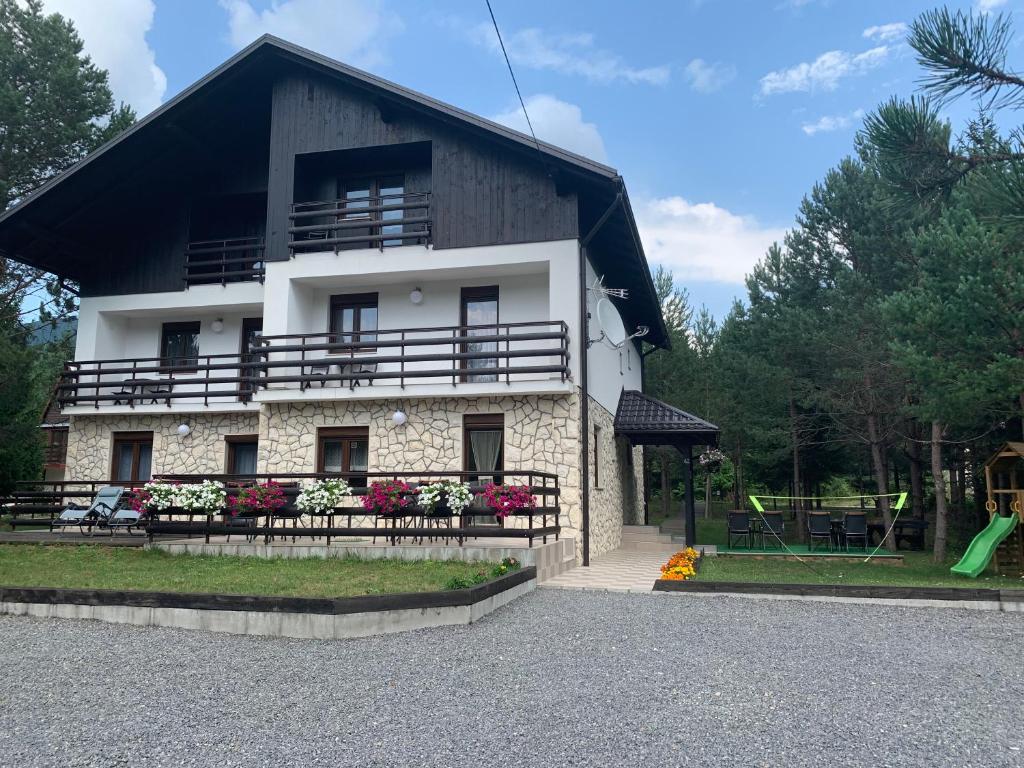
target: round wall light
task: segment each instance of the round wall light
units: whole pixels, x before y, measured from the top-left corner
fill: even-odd
[[[186,424],[180,424],[177,428],[177,433],[180,437],[184,437],[190,434],[191,430],[190,426]]]
[[[412,304],[416,305],[420,305],[424,298],[422,290],[418,286],[410,292],[409,297]]]
[[[211,324],[211,328],[212,332],[218,334],[224,331],[224,322],[222,318],[218,318],[213,320]]]
[[[407,415],[401,410],[396,410],[392,415],[392,420],[395,426],[400,426],[404,425],[407,421]]]

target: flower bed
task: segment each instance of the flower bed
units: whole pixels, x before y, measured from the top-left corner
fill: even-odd
[[[665,565],[661,566],[661,580],[680,581],[692,579],[696,576],[697,568],[697,563],[700,557],[700,553],[691,547],[687,547],[671,556]]]

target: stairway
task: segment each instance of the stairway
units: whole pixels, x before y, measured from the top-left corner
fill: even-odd
[[[671,532],[667,532],[654,526],[630,525],[624,525],[622,529],[622,539],[619,549],[624,551],[672,554],[682,548],[682,543]]]

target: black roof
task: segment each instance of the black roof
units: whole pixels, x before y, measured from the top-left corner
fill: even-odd
[[[614,419],[615,434],[627,437],[636,444],[716,444],[720,430],[717,426],[689,413],[635,390],[622,390]]]
[[[167,141],[181,132],[176,124],[182,112],[192,112],[234,81],[249,89],[282,64],[298,65],[324,73],[408,110],[419,112],[475,133],[510,150],[544,163],[557,182],[571,184],[581,189],[581,237],[606,208],[616,205],[599,236],[595,238],[591,257],[596,269],[609,273],[609,283],[630,289],[633,306],[624,309],[631,323],[648,325],[651,331],[644,340],[656,346],[669,346],[668,334],[622,178],[615,169],[412,90],[271,35],[264,35],[102,147],[43,185],[0,216],[0,255],[73,278],[89,265],[69,263],[66,267],[52,258],[28,257],[21,251],[22,237],[39,236],[41,227],[62,219],[69,208],[91,199],[97,187],[109,186],[112,170],[108,167],[86,180],[96,167],[115,161],[124,166],[120,173],[132,173],[133,157],[152,148],[151,142]],[[46,199],[58,187],[71,199],[55,202],[52,212],[47,207]]]

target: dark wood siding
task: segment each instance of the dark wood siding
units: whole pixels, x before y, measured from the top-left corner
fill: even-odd
[[[410,180],[406,187],[412,191],[430,191],[435,248],[442,248],[566,239],[578,236],[576,194],[557,195],[555,185],[539,163],[531,163],[514,154],[503,151],[451,126],[411,112],[390,113],[386,123],[378,106],[368,94],[308,72],[279,78],[274,84],[271,125],[268,209],[268,260],[288,259],[287,215],[294,198],[294,157],[298,154],[427,141],[431,142],[432,168],[430,190],[416,189]]]

